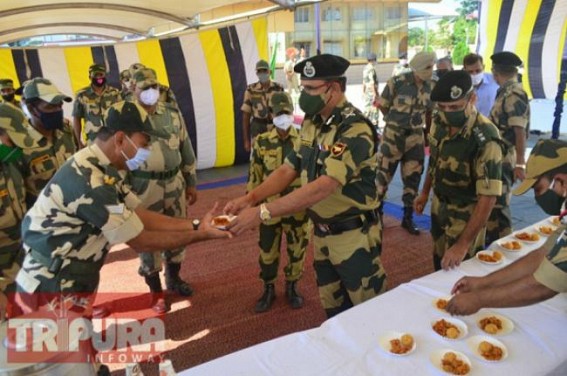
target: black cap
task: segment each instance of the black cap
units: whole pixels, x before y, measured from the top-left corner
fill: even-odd
[[[522,61],[517,55],[512,52],[507,51],[503,51],[492,55],[491,59],[494,65],[495,64],[509,66],[518,67],[522,65]]]
[[[431,101],[442,102],[452,102],[460,100],[473,90],[472,80],[470,75],[464,71],[460,70],[458,71],[450,71],[443,75],[436,84],[430,95]]]
[[[320,54],[322,55],[317,55],[302,61],[294,66],[294,71],[301,74],[301,80],[326,80],[341,77],[349,66],[351,62],[339,56],[328,54]]]

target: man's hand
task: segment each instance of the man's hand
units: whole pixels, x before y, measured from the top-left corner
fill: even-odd
[[[236,218],[227,226],[229,231],[235,234],[239,235],[248,230],[253,229],[258,227],[262,221],[259,214],[260,212],[259,207],[252,207],[244,209],[240,212],[237,218]]]
[[[525,178],[525,169],[519,167],[515,167],[514,170],[514,181],[521,180],[519,181],[523,181]]]
[[[197,191],[195,186],[191,186],[193,187],[187,187],[185,192],[186,196],[187,204],[189,205],[193,205],[197,200]]]
[[[215,202],[212,209],[206,213],[204,217],[202,218],[201,223],[198,230],[204,230],[209,234],[211,238],[231,238],[234,236],[228,231],[220,230],[212,226],[212,219],[217,215],[213,214],[218,210],[218,202]]]
[[[482,283],[483,277],[475,277],[465,276],[458,280],[453,287],[451,291],[451,295],[457,294],[471,292],[482,288]]]
[[[452,315],[468,315],[476,313],[482,306],[481,300],[478,292],[466,292],[468,293],[463,293],[453,296],[446,306],[446,311]]]
[[[244,149],[249,153],[251,149],[251,147],[250,140],[244,140]]]
[[[237,215],[244,209],[252,206],[253,203],[249,199],[248,195],[245,195],[230,201],[226,204],[223,210],[223,213],[229,215]]]
[[[428,199],[428,195],[422,193],[417,197],[415,198],[413,206],[414,206],[414,211],[418,214],[423,214],[423,211],[427,203]]]
[[[4,321],[6,317],[8,302],[8,300],[5,294],[1,291],[0,292],[0,322]]]
[[[449,248],[445,253],[441,261],[441,265],[444,270],[449,270],[458,267],[465,257],[466,253],[467,253],[468,247],[461,246],[458,242],[456,244]]]

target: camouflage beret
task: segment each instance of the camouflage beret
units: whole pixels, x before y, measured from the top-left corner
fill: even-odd
[[[452,102],[457,101],[463,98],[473,90],[472,80],[470,75],[465,71],[460,70],[458,71],[450,71],[443,75],[439,80],[432,91],[430,97],[432,101],[441,102]]]
[[[60,104],[64,101],[67,102],[71,102],[72,98],[60,92],[56,86],[52,84],[50,80],[44,78],[38,77],[31,80],[26,81],[23,90],[22,96],[27,100],[31,99],[38,98],[47,102],[51,104]]]
[[[436,61],[436,52],[427,52],[423,51],[418,53],[413,57],[409,63],[410,66],[413,71],[420,71],[427,70],[430,65],[432,69]]]
[[[147,67],[143,64],[141,63],[134,63],[130,65],[129,70],[131,77],[133,77],[136,71]]]
[[[507,51],[503,51],[492,55],[491,58],[493,64],[508,66],[518,67],[522,65],[522,61],[517,55],[512,52]]]
[[[97,64],[92,64],[89,68],[89,76],[93,76],[97,73],[102,73],[106,74],[106,69],[103,65]]]
[[[526,166],[526,176],[522,183],[517,188],[513,190],[513,195],[522,195],[532,187],[542,175],[549,171],[567,164],[567,142],[553,139],[543,139],[538,141],[532,150]]]
[[[113,104],[103,113],[103,126],[114,131],[133,132],[140,132],[149,134],[149,135],[161,138],[168,138],[168,134],[154,129],[147,113],[140,105],[130,101],[124,101]]]
[[[142,68],[137,70],[132,77],[138,88],[144,89],[150,86],[157,84],[157,79],[156,74],[154,70],[150,68]]]
[[[131,78],[131,74],[129,70],[127,69],[122,71],[121,71],[119,76],[120,80],[130,79]]]
[[[256,71],[261,70],[270,70],[270,67],[267,61],[263,60],[259,60],[256,64]]]
[[[0,79],[0,89],[5,89],[9,88],[14,89],[14,87],[13,80],[8,78],[6,79]]]
[[[0,128],[6,132],[15,145],[21,148],[28,147],[30,144],[25,139],[31,140],[31,137],[28,133],[24,124],[28,121],[27,120],[23,112],[17,107],[10,103],[0,103]]]
[[[272,96],[270,100],[270,105],[273,115],[276,115],[285,111],[286,112],[293,113],[294,108],[292,100],[289,94],[285,92],[275,92]]]
[[[328,54],[320,54],[304,60],[294,66],[294,71],[301,74],[301,80],[327,80],[341,77],[350,65],[349,61],[339,56]]]

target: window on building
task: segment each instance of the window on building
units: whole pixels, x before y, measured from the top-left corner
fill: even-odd
[[[374,17],[374,13],[372,8],[363,7],[353,8],[352,17],[353,21],[368,21],[373,19]]]
[[[369,52],[370,41],[367,37],[362,35],[358,35],[353,37],[352,46],[354,47],[353,56],[353,57],[358,58],[366,58]]]
[[[294,21],[297,23],[308,23],[309,21],[309,8],[307,7],[300,7],[294,10]]]
[[[393,20],[397,20],[401,18],[401,7],[397,6],[395,7],[390,7],[386,8],[386,19]]]
[[[325,41],[323,44],[323,49],[322,53],[326,53],[341,56],[343,56],[343,50],[342,43],[337,41]]]
[[[321,16],[323,22],[324,21],[340,21],[341,19],[341,15],[340,8],[336,7],[329,7],[325,9],[324,9]]]

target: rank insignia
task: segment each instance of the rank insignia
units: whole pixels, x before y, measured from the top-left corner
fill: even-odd
[[[336,156],[340,156],[344,151],[346,148],[346,144],[342,143],[337,143],[332,146],[331,151],[332,155],[336,157]]]

